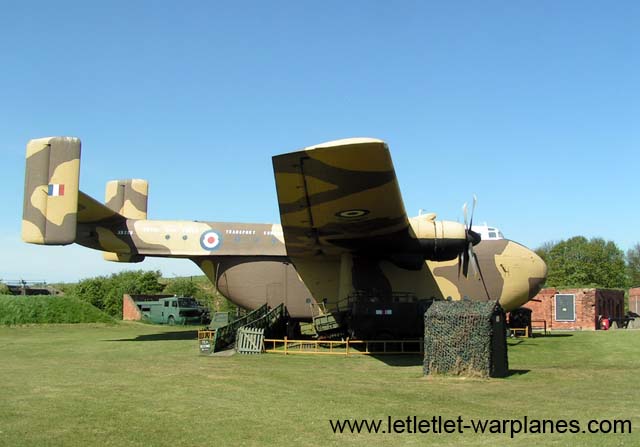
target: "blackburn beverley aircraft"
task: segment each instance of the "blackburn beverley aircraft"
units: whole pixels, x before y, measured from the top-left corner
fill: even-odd
[[[366,300],[372,313],[383,318],[391,314],[389,302],[430,302],[443,299],[496,300],[506,312],[518,308],[536,295],[546,277],[546,265],[535,253],[519,244],[501,237],[484,240],[472,228],[473,210],[469,224],[465,223],[437,220],[434,213],[407,216],[387,145],[381,139],[361,138],[334,141],[272,157],[281,224],[147,220],[148,183],[144,180],[134,179],[108,181],[104,205],[79,190],[81,141],[76,137],[51,137],[32,140],[28,143],[22,232],[24,242],[48,245],[79,244],[102,252],[106,260],[118,262],[141,262],[146,256],[185,258],[195,262],[223,295],[242,308],[253,309],[266,303],[272,306],[283,303],[293,319],[310,319],[320,307],[325,312],[338,312],[356,297]]]

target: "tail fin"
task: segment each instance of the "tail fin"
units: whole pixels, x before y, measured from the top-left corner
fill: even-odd
[[[105,206],[122,216],[129,219],[147,219],[148,182],[146,180],[136,179],[128,180],[114,180],[107,183],[105,193]],[[145,256],[129,253],[107,252],[103,252],[103,258],[108,261],[115,262],[125,262],[134,263],[143,261]]]
[[[139,179],[131,179],[129,180],[114,180],[107,183],[105,194],[105,203],[107,207],[125,217],[132,219],[147,219],[148,181]]]
[[[32,140],[27,144],[26,159],[25,192],[24,197],[22,231],[22,239],[29,243],[48,245],[65,245],[75,242],[77,221],[81,143],[78,138],[66,137],[50,137]]]
[[[79,138],[63,137],[51,137],[28,141],[27,145],[25,187],[22,230],[22,238],[25,242],[46,245],[65,245],[75,242],[103,251],[105,259],[118,262],[141,262],[145,257],[132,252],[130,247],[115,234],[115,228],[125,225],[127,218],[136,219],[146,219],[148,183],[143,180],[129,180],[109,182],[107,186],[107,204],[102,204],[79,190],[79,175],[81,144]]]

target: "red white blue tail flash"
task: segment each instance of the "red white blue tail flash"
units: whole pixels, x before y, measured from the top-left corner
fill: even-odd
[[[48,187],[48,195],[51,196],[64,196],[64,193],[65,189],[64,184],[49,184]]]

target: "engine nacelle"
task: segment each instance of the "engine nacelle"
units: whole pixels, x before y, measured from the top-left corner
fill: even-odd
[[[420,250],[425,260],[444,261],[456,259],[460,253],[466,249],[468,245],[467,233],[464,224],[451,221],[439,221],[435,220],[436,214],[425,214],[410,219],[410,223],[415,235],[419,239]]]

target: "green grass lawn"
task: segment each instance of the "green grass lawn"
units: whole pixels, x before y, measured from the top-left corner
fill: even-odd
[[[117,325],[65,325],[0,327],[0,446],[99,446],[310,445],[502,445],[640,445],[640,392],[636,383],[640,361],[640,331],[625,331],[566,333],[532,339],[510,340],[509,353],[512,375],[505,379],[424,378],[420,358],[403,357],[375,358],[363,356],[346,357],[265,354],[253,356],[199,357],[193,330],[123,322]],[[507,434],[333,434],[328,419],[373,419],[416,417],[427,419],[441,415],[448,418],[514,418],[575,419],[584,424],[591,419],[619,418],[632,420],[634,433],[625,435],[601,434],[519,434],[512,441]]]

